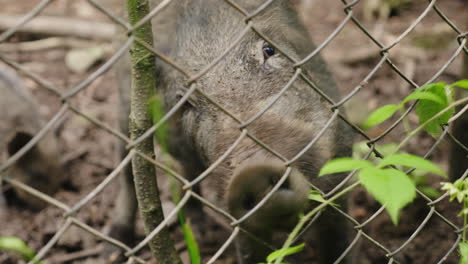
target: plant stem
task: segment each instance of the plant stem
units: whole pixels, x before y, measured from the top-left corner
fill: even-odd
[[[464,213],[463,215],[464,219],[463,228],[462,238],[462,242],[466,242],[466,227],[468,220],[468,215]],[[464,199],[464,209],[468,208],[468,200],[466,199]]]
[[[286,240],[281,249],[284,250],[290,247],[291,247],[292,244],[295,238],[299,233],[301,229],[307,222],[310,219],[321,210],[323,209],[337,199],[354,188],[360,184],[360,183],[361,182],[357,181],[333,196],[329,199],[322,203],[316,207],[311,211],[300,219],[297,225],[296,225],[291,233],[289,233],[287,240]],[[283,256],[277,258],[274,264],[279,264],[283,261]]]

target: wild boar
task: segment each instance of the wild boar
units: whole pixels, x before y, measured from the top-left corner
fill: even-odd
[[[9,72],[0,70],[0,161],[4,162],[9,157],[13,155],[32,139],[35,134],[45,125],[45,121],[38,111],[39,107],[27,89],[23,86],[19,77]],[[47,194],[52,194],[57,191],[62,181],[63,174],[60,164],[60,155],[56,137],[53,133],[47,133],[44,137],[12,166],[2,173],[27,185]],[[29,206],[35,209],[39,209],[46,205],[44,202],[22,190],[15,188],[16,195]]]
[[[314,139],[332,116],[331,106],[300,77],[296,78],[286,92],[276,99],[278,94],[294,76],[296,68],[290,58],[297,62],[309,55],[315,48],[292,6],[294,1],[275,1],[251,19],[256,30],[263,33],[282,50],[284,54],[252,30],[248,31],[234,47],[229,47],[246,27],[245,16],[224,1],[206,0],[181,0],[173,3],[152,22],[156,48],[167,55],[186,71],[195,75],[222,54],[227,53],[215,66],[193,83],[201,91],[242,121],[246,121],[256,116],[245,128],[252,137],[245,137],[201,184],[202,191],[212,197],[212,201],[237,218],[241,218],[257,205],[278,182],[287,170],[286,162],[256,142],[261,141],[287,160],[292,160]],[[335,157],[351,155],[351,132],[341,120],[335,119],[314,145],[291,163],[288,178],[266,203],[240,225],[261,240],[269,242],[275,231],[290,230],[298,220],[298,215],[309,207],[308,195],[311,183],[325,191],[329,190],[342,180],[341,174],[317,178],[318,171],[326,161]],[[220,157],[238,139],[242,132],[238,122],[227,115],[198,92],[194,92],[171,120],[168,141],[169,152],[185,166],[185,175],[190,178],[196,177]],[[318,225],[320,256],[321,263],[333,263],[347,246],[345,219],[334,212],[326,212],[320,218]],[[173,67],[157,59],[157,80],[167,111],[175,106],[187,91],[187,79]],[[338,102],[339,95],[335,82],[321,57],[317,54],[300,67],[302,74],[317,84],[328,97]],[[244,254],[249,263],[263,260],[269,249],[251,239],[244,237]],[[262,5],[263,0],[236,1],[246,12],[252,12]],[[275,100],[273,104],[260,116],[255,115]]]

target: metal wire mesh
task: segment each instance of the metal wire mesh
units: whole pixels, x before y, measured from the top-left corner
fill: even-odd
[[[95,0],[87,0],[92,6],[107,16],[130,36],[109,59],[83,81],[63,93],[39,76],[29,71],[19,63],[15,62],[0,53],[0,60],[37,83],[41,87],[50,91],[62,101],[62,107],[38,133],[23,148],[0,165],[0,171],[3,181],[32,195],[63,211],[63,222],[60,227],[50,239],[38,252],[36,259],[43,259],[52,252],[55,244],[71,226],[76,226],[98,238],[124,250],[129,263],[147,263],[138,254],[147,244],[190,199],[196,199],[230,222],[233,231],[229,237],[207,263],[214,263],[241,232],[241,224],[261,207],[283,183],[291,173],[291,164],[315,144],[335,120],[342,119],[358,134],[367,140],[369,148],[366,158],[373,154],[379,157],[383,156],[375,149],[375,144],[380,142],[398,126],[402,125],[403,120],[414,110],[416,103],[412,104],[400,117],[378,136],[372,137],[348,120],[338,109],[360,92],[383,65],[387,65],[409,85],[414,88],[422,86],[411,79],[393,62],[391,53],[430,12],[435,12],[457,35],[458,47],[453,54],[425,84],[434,82],[458,56],[468,56],[467,35],[438,8],[436,0],[429,1],[424,11],[390,44],[381,43],[356,17],[353,9],[360,0],[350,2],[342,0],[345,17],[332,33],[311,53],[300,61],[295,60],[279,45],[271,41],[255,24],[254,18],[271,4],[272,0],[265,1],[255,12],[249,13],[231,0],[224,1],[245,16],[245,28],[234,39],[226,50],[210,63],[195,73],[190,72],[131,34],[134,30],[158,15],[171,1],[164,1],[133,27]],[[71,205],[67,205],[12,178],[7,177],[3,173],[34,146],[46,133],[59,124],[66,113],[81,116],[126,144],[130,151],[114,170],[83,199]],[[130,140],[127,136],[70,103],[71,99],[84,90],[100,76],[109,70],[129,48],[136,41],[154,53],[156,57],[170,65],[186,77],[186,92],[175,106],[167,112],[165,116],[142,136],[134,141]],[[183,186],[183,197],[162,223],[134,247],[132,247],[114,239],[84,222],[77,217],[80,209],[86,206],[115,179],[137,154],[177,179]],[[192,180],[188,180],[161,162],[135,151],[133,147],[154,134],[157,129],[174,116],[175,112],[195,93],[234,120],[238,125],[241,134],[229,148],[204,172]],[[214,68],[235,47],[242,41],[246,34],[253,31],[294,63],[294,75],[269,104],[264,106],[262,110],[247,120],[241,120],[227,108],[193,85]],[[234,149],[244,138],[249,138],[274,156],[282,160],[287,168],[284,174],[274,187],[250,212],[238,220],[222,208],[208,201],[192,190],[193,186],[205,180],[210,174]],[[293,82],[301,78],[329,104],[329,110],[332,114],[326,125],[322,127],[319,134],[310,142],[292,159],[286,158],[249,132],[249,125],[263,114],[286,92]],[[370,71],[363,80],[338,102],[332,100],[302,72],[301,66],[321,51],[338,36],[344,27],[349,24],[354,24],[375,44],[381,57],[377,64]],[[358,221],[332,203],[328,205],[352,223],[356,232],[348,247],[335,263],[339,263],[361,240],[366,240],[378,247],[385,254],[387,263],[402,263],[394,256],[409,246],[431,219],[438,218],[444,222],[458,235],[452,246],[438,263],[442,263],[455,252],[457,244],[462,238],[463,227],[451,221],[436,209],[437,204],[447,198],[446,194],[434,201],[418,189],[417,194],[426,201],[429,210],[424,219],[403,243],[394,248],[388,248],[367,233],[364,229],[384,211],[384,207],[379,208],[370,218],[363,222]],[[43,0],[12,27],[0,35],[0,44],[4,43],[26,23],[40,14],[54,0]],[[348,174],[341,183],[325,194],[320,190],[326,200],[333,200],[346,186],[357,187],[349,184],[355,172]],[[442,141],[450,135],[449,127],[445,127],[444,131],[424,157],[429,157]],[[467,170],[461,177],[462,179],[468,176]],[[312,222],[319,218],[319,214]]]

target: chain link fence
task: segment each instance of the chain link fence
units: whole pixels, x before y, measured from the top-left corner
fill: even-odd
[[[197,72],[191,72],[134,36],[132,32],[160,14],[172,1],[163,1],[144,18],[133,27],[113,11],[105,7],[97,0],[87,0],[90,5],[106,16],[122,30],[128,33],[128,38],[101,66],[80,83],[62,92],[46,80],[14,61],[4,54],[0,54],[0,60],[61,100],[62,104],[60,109],[23,148],[0,164],[0,171],[3,182],[30,194],[63,211],[62,219],[49,219],[56,222],[62,221],[60,227],[40,249],[35,258],[41,261],[54,252],[54,247],[57,242],[70,227],[75,226],[101,240],[111,244],[123,250],[127,259],[127,263],[149,263],[147,259],[139,255],[140,251],[148,245],[149,241],[157,235],[189,200],[196,199],[228,223],[232,229],[230,235],[206,263],[213,263],[220,258],[242,232],[241,224],[259,209],[285,181],[291,172],[290,166],[296,158],[288,159],[255,137],[248,129],[250,124],[267,111],[289,88],[294,81],[302,79],[320,96],[328,103],[331,116],[315,138],[307,144],[301,152],[297,154],[297,158],[313,147],[334,121],[341,119],[366,140],[369,148],[366,158],[372,155],[383,157],[375,148],[375,144],[382,142],[396,127],[403,125],[404,120],[414,110],[416,102],[411,105],[401,116],[377,136],[370,136],[341,113],[339,108],[364,89],[369,89],[368,84],[383,65],[387,65],[412,88],[417,88],[425,84],[435,82],[457,57],[468,56],[467,39],[466,25],[457,25],[439,9],[437,0],[428,1],[427,6],[396,39],[389,43],[384,44],[357,18],[355,8],[361,1],[341,1],[345,17],[331,34],[310,54],[299,61],[295,60],[279,45],[272,42],[270,38],[256,27],[254,19],[261,11],[269,7],[273,0],[267,0],[255,12],[249,13],[234,1],[224,0],[229,6],[245,16],[245,28],[232,42],[225,52]],[[63,121],[63,117],[69,113],[80,116],[124,143],[130,151],[112,171],[107,177],[82,199],[73,204],[66,204],[23,183],[7,175],[7,170],[12,166],[49,132]],[[137,42],[153,52],[158,59],[162,60],[184,75],[187,80],[187,92],[181,98],[179,103],[139,138],[133,141],[126,135],[70,102],[75,97],[113,67],[128,50],[130,46]],[[106,187],[113,182],[135,156],[140,156],[174,177],[182,184],[184,192],[181,199],[161,223],[134,247],[117,240],[78,218],[80,209],[90,205],[90,201],[103,192]],[[253,31],[292,61],[294,74],[272,101],[254,116],[247,120],[241,120],[227,108],[193,85],[212,70],[248,33]],[[239,125],[240,135],[225,153],[220,153],[219,159],[200,175],[190,181],[163,163],[135,150],[134,147],[144,140],[150,137],[168,120],[174,118],[174,113],[195,93],[231,118]],[[274,187],[249,213],[238,219],[192,190],[193,186],[205,180],[210,174],[245,138],[249,138],[274,156],[283,161],[288,169]],[[359,84],[337,102],[325,95],[320,88],[302,72],[301,66],[320,52],[337,37],[346,25],[354,25],[372,41],[377,49],[380,59]],[[393,62],[391,53],[421,22],[431,12],[437,14],[455,33],[458,46],[451,56],[430,79],[423,83],[417,83]],[[385,211],[383,205],[364,221],[359,221],[333,203],[328,204],[329,209],[337,212],[353,226],[355,233],[351,238],[347,248],[335,263],[339,263],[357,249],[360,242],[365,241],[374,245],[381,251],[384,261],[390,263],[407,263],[395,256],[408,248],[426,226],[430,220],[436,218],[444,222],[457,235],[452,245],[437,263],[445,263],[450,256],[457,255],[457,245],[461,240],[464,227],[445,216],[436,206],[448,198],[446,194],[435,200],[418,190],[418,196],[426,202],[427,209],[423,221],[417,223],[417,227],[408,234],[404,242],[391,248],[385,245],[385,241],[379,241],[367,232],[366,228]],[[7,43],[8,39],[27,25],[28,21],[40,16],[42,11],[55,0],[43,0],[0,35],[0,45]],[[327,193],[317,189],[326,200],[334,200],[344,189],[349,191],[358,185],[353,183],[354,173],[349,173],[340,184]],[[468,146],[463,146],[460,142],[453,140],[449,124],[423,157],[430,157],[442,141],[454,142],[466,150]],[[304,229],[308,228],[321,217],[319,213]],[[459,178],[465,178],[468,174],[466,170]]]

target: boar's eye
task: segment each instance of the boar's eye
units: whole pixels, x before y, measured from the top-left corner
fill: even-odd
[[[272,45],[266,44],[265,44],[262,49],[263,54],[264,58],[264,60],[266,60],[271,57],[275,55],[275,51],[274,47],[270,46]]]

